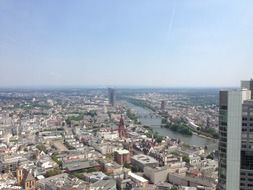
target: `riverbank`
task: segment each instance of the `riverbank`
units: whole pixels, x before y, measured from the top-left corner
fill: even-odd
[[[206,132],[200,130],[194,129],[196,128],[191,127],[190,123],[183,126],[183,127],[180,125],[177,126],[179,127],[175,127],[172,125],[168,125],[168,123],[166,123],[167,125],[161,127],[164,127],[173,131],[179,133],[183,135],[187,135],[191,136],[193,133],[198,136],[213,140],[217,140],[218,139],[218,135],[211,133],[210,134]],[[141,107],[144,109],[147,109],[154,113],[156,113],[156,112],[155,108],[150,105],[150,104],[143,100],[131,98],[127,98],[126,101],[136,106]],[[160,113],[158,113],[162,120],[163,121],[164,116]],[[188,129],[190,130],[187,130]]]
[[[217,149],[218,145],[216,141],[215,140],[208,137],[205,137],[198,134],[193,133],[192,136],[188,136],[175,132],[168,128],[161,127],[161,117],[157,118],[157,117],[150,118],[152,117],[141,117],[143,118],[139,118],[139,119],[142,124],[143,125],[150,126],[150,128],[152,128],[154,132],[156,132],[161,136],[165,137],[167,136],[174,139],[179,139],[186,144],[192,145],[193,146],[204,147],[208,147],[208,152],[210,152]],[[154,112],[152,110],[138,106],[126,101],[124,101],[125,106],[132,109],[136,111],[137,115],[152,115]]]
[[[206,139],[211,140],[214,142],[218,141],[219,140],[208,136],[206,136],[201,134],[195,133],[197,132],[192,132],[193,134]]]
[[[136,106],[143,107],[141,108],[152,110],[150,111],[154,112],[156,111],[154,107],[153,107],[148,103],[144,100],[132,98],[125,98],[124,100]]]
[[[144,128],[149,131],[148,132],[147,134],[146,132],[146,136],[149,138],[154,138],[155,139],[157,143],[161,143],[164,137],[163,137],[160,135],[159,135],[157,131],[153,132],[155,131],[149,126],[144,125],[143,128]]]
[[[211,134],[204,132],[200,130],[198,130],[190,126],[189,127],[193,133],[199,136],[213,140],[218,140],[218,136],[217,138],[213,138],[215,137]]]
[[[186,123],[182,122],[181,121],[172,123],[168,123],[166,119],[162,119],[162,122],[161,127],[167,128],[175,132],[177,132],[183,135],[192,136],[192,134],[193,134],[191,130],[187,125]]]

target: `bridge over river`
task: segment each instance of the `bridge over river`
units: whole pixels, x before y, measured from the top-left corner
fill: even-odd
[[[192,136],[187,136],[173,131],[167,128],[161,127],[161,117],[152,111],[148,109],[134,105],[130,103],[126,102],[126,105],[130,108],[136,111],[137,115],[139,119],[143,125],[150,126],[153,130],[158,132],[159,135],[163,136],[167,136],[171,138],[178,139],[179,139],[187,144],[196,146],[207,147],[209,151],[212,151],[218,148],[218,144],[217,141],[193,134]]]
[[[145,114],[141,113],[143,114],[138,113],[136,114],[139,119],[157,119],[162,118],[157,114],[151,113]]]

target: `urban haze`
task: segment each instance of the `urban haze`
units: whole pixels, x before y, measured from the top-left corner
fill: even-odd
[[[0,190],[187,190],[253,190],[253,35],[253,2],[249,0],[204,0],[162,0],[118,1],[78,0],[74,1],[60,0],[22,0],[0,0]]]

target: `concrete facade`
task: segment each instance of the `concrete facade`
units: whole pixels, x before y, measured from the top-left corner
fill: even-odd
[[[166,167],[152,168],[148,166],[146,167],[144,167],[144,174],[153,184],[157,184],[161,182],[165,182],[167,179],[168,171],[168,167],[164,166]]]
[[[142,154],[137,154],[139,155],[135,155],[131,158],[131,162],[134,168],[136,168],[138,170],[144,171],[144,167],[149,166],[154,168],[159,166],[159,162],[155,159],[152,157]]]
[[[253,152],[251,148],[250,142],[253,141],[253,134],[251,135],[252,130],[250,128],[252,124],[250,120],[253,122],[253,106],[251,98],[251,93],[250,89],[252,81],[242,81],[240,91],[220,91],[220,100],[219,123],[219,157],[219,190],[239,190],[249,190],[253,188],[253,177],[251,181],[247,180],[249,172],[253,176],[253,167],[251,167],[251,163],[253,163]],[[250,172],[247,170],[252,170]]]

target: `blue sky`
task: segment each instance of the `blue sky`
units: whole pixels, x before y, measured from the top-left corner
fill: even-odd
[[[0,0],[0,86],[114,86],[146,86],[169,87],[210,87],[239,86],[239,80],[253,78],[253,0],[126,0],[70,0]]]

